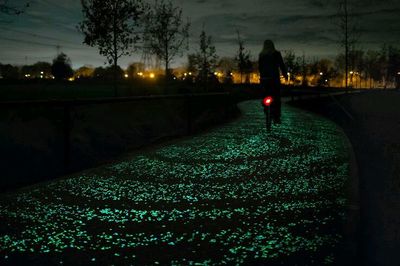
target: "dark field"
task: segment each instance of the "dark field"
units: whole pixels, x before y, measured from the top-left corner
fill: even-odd
[[[213,86],[207,85],[207,87],[198,84],[194,84],[182,81],[173,81],[166,83],[160,80],[123,80],[117,82],[116,96],[113,82],[109,80],[79,80],[72,82],[67,81],[61,82],[50,80],[38,80],[18,81],[10,81],[0,80],[0,101],[26,100],[77,99],[93,98],[122,97],[149,95],[159,95],[183,93],[189,93],[216,92],[220,92],[224,90],[224,86],[216,84]]]
[[[8,82],[4,81],[0,84],[1,88],[0,93],[0,99],[5,100],[33,100],[56,99],[92,98],[114,97],[115,93],[112,81],[106,80],[86,80],[70,82],[68,81],[61,82],[50,80],[32,80],[30,81],[20,81]],[[159,94],[164,93],[164,89],[155,82],[145,82],[121,81],[117,83],[117,88],[118,96],[129,96],[138,95]],[[170,86],[171,93],[174,93],[179,90],[180,85]]]
[[[180,96],[169,98],[148,98],[128,101],[108,99],[104,102],[92,102],[82,103],[78,101],[62,102],[44,102],[3,106],[0,118],[0,152],[3,159],[0,163],[0,168],[3,175],[0,184],[1,190],[14,188],[53,178],[66,173],[88,168],[118,157],[122,154],[142,146],[167,138],[182,136],[198,132],[204,129],[235,117],[238,113],[235,103],[225,95],[216,95],[210,96],[198,94],[192,97]]]

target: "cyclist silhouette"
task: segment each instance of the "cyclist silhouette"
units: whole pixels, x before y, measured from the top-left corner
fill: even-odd
[[[273,121],[278,124],[281,122],[281,96],[280,69],[286,80],[288,78],[287,74],[287,70],[285,65],[283,61],[281,53],[275,49],[274,43],[270,40],[265,40],[263,49],[259,55],[259,69],[261,86],[264,88],[266,95],[272,96],[274,100],[271,106],[271,110]]]

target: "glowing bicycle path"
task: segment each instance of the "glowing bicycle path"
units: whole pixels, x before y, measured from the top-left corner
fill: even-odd
[[[335,260],[335,248],[341,237],[340,225],[344,218],[344,185],[348,177],[348,152],[343,132],[333,123],[321,117],[284,105],[282,125],[274,126],[271,133],[266,133],[263,112],[259,101],[251,101],[240,104],[243,115],[237,120],[203,134],[150,149],[114,164],[86,171],[74,176],[54,181],[0,196],[0,264],[30,263],[29,265],[59,264],[70,265],[137,265],[150,264],[199,265],[257,263],[273,265],[282,263],[288,265],[316,265],[329,264]]]

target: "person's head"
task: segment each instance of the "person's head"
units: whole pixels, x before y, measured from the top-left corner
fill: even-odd
[[[271,40],[265,40],[264,42],[263,51],[262,49],[261,54],[270,54],[275,52],[276,50],[274,44]]]

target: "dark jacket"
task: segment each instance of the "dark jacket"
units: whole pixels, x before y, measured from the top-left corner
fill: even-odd
[[[287,70],[282,58],[281,53],[277,51],[273,52],[275,53],[269,54],[265,54],[261,53],[259,56],[259,69],[261,80],[262,81],[266,79],[271,79],[273,80],[275,84],[280,84],[280,74],[279,69],[281,70],[283,75],[287,78]]]

